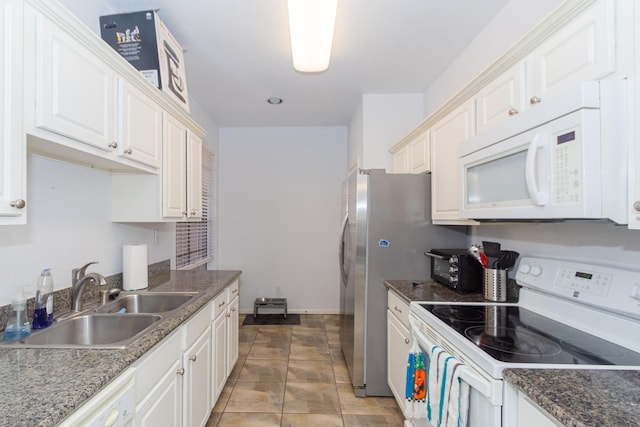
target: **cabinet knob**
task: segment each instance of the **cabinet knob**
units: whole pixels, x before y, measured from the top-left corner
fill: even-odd
[[[227,313],[226,316],[226,317],[230,317],[231,315],[231,313]]]
[[[177,375],[183,376],[185,372],[185,369],[183,368],[179,368],[181,369],[178,369],[176,373],[177,373]]]
[[[16,199],[15,201],[11,201],[10,204],[11,207],[14,207],[18,209],[23,209],[26,205],[26,203],[24,199]]]
[[[534,105],[542,102],[542,100],[541,98],[536,96],[532,96],[530,99],[530,104]]]
[[[236,308],[234,307],[232,307],[231,310],[233,312],[235,312]]]
[[[192,210],[191,212],[191,216],[195,216],[197,212],[196,210]]]
[[[183,217],[186,217],[187,216],[187,212],[185,211],[183,211],[182,214]]]
[[[193,362],[195,362],[197,359],[197,355],[193,355],[189,357],[189,360]]]
[[[132,153],[132,149],[130,148],[128,148],[124,150],[124,154],[131,155]]]
[[[117,142],[114,141],[108,144],[108,146],[109,148],[116,149],[118,146]]]
[[[517,115],[519,112],[519,110],[515,108],[511,108],[508,112],[509,115],[512,116]]]
[[[394,310],[400,313],[402,313],[402,310],[400,309],[396,306],[394,306]]]
[[[635,201],[633,205],[634,210],[640,212],[640,201]]]
[[[409,344],[410,342],[409,338],[405,338],[405,341],[404,339],[405,344]]]

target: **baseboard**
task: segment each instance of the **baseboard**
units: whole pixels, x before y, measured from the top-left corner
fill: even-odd
[[[294,309],[288,308],[287,313],[297,314],[326,315],[340,315],[340,309]],[[281,309],[260,308],[259,312],[267,314],[275,314],[282,313]],[[253,308],[240,308],[240,314],[253,314]]]

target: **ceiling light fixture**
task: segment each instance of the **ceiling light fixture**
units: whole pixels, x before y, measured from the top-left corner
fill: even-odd
[[[294,68],[298,71],[306,73],[320,72],[326,70],[329,65],[336,15],[338,0],[288,0],[288,8],[291,44]]]
[[[269,104],[274,105],[278,105],[283,103],[283,99],[276,97],[271,97],[266,100]]]

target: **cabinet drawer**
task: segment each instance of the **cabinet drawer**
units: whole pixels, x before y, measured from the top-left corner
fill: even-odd
[[[184,331],[184,340],[182,349],[186,349],[192,345],[202,334],[211,323],[211,307],[209,303],[193,316],[186,324]]]
[[[406,328],[410,328],[409,319],[409,305],[399,296],[394,292],[390,290],[388,293],[388,308],[401,322]]]
[[[227,306],[227,294],[226,290],[218,295],[213,301],[212,315],[212,319],[216,319],[220,315],[225,313]]]
[[[227,301],[229,302],[233,301],[233,299],[239,296],[239,282],[240,281],[236,280],[234,282],[230,284],[227,288],[228,297]]]

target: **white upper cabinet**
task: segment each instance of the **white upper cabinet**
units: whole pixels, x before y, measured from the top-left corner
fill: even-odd
[[[202,186],[203,182],[202,169],[203,163],[202,159],[203,151],[203,140],[191,130],[187,130],[187,135],[186,156],[187,160],[186,173],[186,181],[187,185],[186,190],[186,215],[188,219],[201,219],[203,214],[202,199]]]
[[[392,167],[393,173],[407,173],[409,170],[409,161],[408,156],[409,158],[409,152],[408,147],[405,146],[398,151],[392,154],[393,158],[392,159]]]
[[[162,119],[163,111],[159,105],[124,79],[118,78],[118,99],[119,103],[118,114],[118,154],[154,168],[159,168],[161,164]]]
[[[112,151],[115,138],[115,116],[116,76],[112,68],[78,41],[77,35],[68,33],[40,14],[35,14],[36,33],[35,96],[35,126],[42,128],[90,145],[104,151]]]
[[[180,219],[187,215],[186,208],[186,174],[187,168],[186,145],[186,127],[179,121],[169,114],[165,114],[164,119],[163,156],[163,216],[166,218],[176,218]]]
[[[533,73],[530,85],[528,100],[529,105],[535,105],[579,82],[584,81],[602,79],[616,71],[615,10],[615,0],[600,0],[575,19],[568,23],[550,38],[535,49],[531,56],[533,67]]]
[[[421,134],[408,144],[407,148],[408,150],[408,172],[416,174],[427,172],[431,170],[431,161],[430,146],[429,133],[428,131]]]
[[[461,220],[458,192],[458,145],[475,135],[475,99],[471,99],[461,105],[431,127],[431,162],[432,184],[432,219],[434,223],[440,223],[455,222]]]
[[[477,133],[479,134],[488,129],[520,113],[526,106],[525,102],[526,92],[525,78],[526,74],[526,63],[522,61],[494,80],[477,93]]]
[[[0,155],[0,225],[9,224],[26,224],[26,143],[22,126],[22,87],[23,76],[22,53],[22,33],[20,23],[22,19],[22,0],[0,0],[0,47],[0,99]]]

